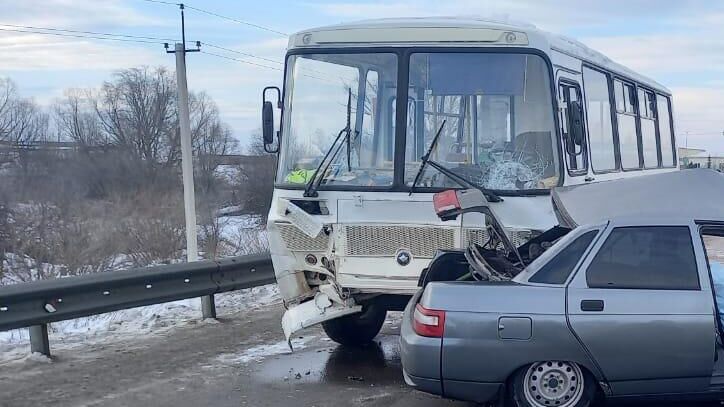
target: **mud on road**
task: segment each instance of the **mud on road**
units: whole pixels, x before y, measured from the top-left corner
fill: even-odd
[[[399,313],[389,318],[374,345],[361,349],[348,349],[330,342],[319,328],[313,328],[294,338],[295,351],[291,354],[283,339],[280,326],[281,306],[274,305],[243,313],[229,315],[218,322],[191,322],[132,339],[108,337],[101,342],[64,346],[54,350],[54,359],[50,362],[33,358],[0,364],[0,407],[43,406],[219,406],[290,406],[329,406],[458,407],[472,404],[445,400],[415,391],[406,386],[402,378],[398,344]]]

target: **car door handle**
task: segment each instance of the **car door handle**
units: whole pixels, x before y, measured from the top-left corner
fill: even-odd
[[[596,312],[600,312],[604,310],[604,301],[602,300],[582,300],[581,303],[581,310],[584,311]]]
[[[586,182],[590,182],[595,180],[595,178],[593,177],[585,177],[584,180]]]

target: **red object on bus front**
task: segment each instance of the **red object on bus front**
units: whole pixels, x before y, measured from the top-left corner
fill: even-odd
[[[460,209],[460,203],[459,203],[456,190],[449,190],[437,193],[433,196],[433,202],[436,213],[439,217],[443,218],[447,217],[450,213]]]

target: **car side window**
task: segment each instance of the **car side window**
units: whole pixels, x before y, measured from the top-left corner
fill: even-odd
[[[563,249],[537,271],[528,281],[533,283],[556,284],[563,284],[571,273],[598,232],[598,230],[592,230],[578,237]]]
[[[655,226],[651,227],[620,227],[613,230],[596,255],[587,269],[586,278],[589,287],[594,288],[681,290],[698,290],[700,287],[694,251],[689,228],[685,226]]]

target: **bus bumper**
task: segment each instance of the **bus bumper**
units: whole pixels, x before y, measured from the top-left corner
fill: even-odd
[[[351,314],[360,312],[362,308],[360,305],[336,303],[331,300],[328,295],[322,292],[318,292],[313,299],[291,307],[287,309],[282,318],[282,327],[287,342],[291,349],[291,337],[294,333],[325,321]]]

